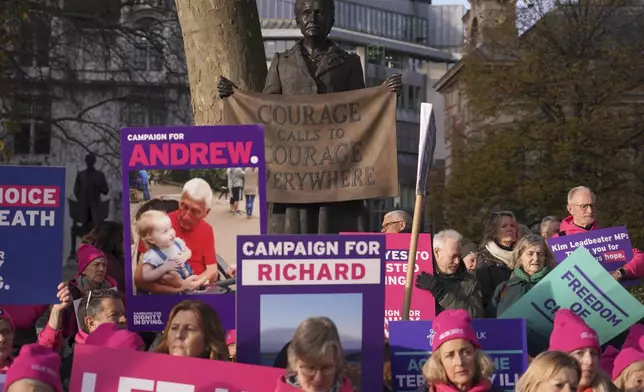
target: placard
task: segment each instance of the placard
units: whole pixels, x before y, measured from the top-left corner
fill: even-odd
[[[123,203],[125,235],[125,249],[133,249],[126,253],[126,263],[128,328],[134,331],[157,331],[163,329],[169,312],[175,304],[185,299],[199,299],[211,305],[218,313],[226,330],[235,328],[234,294],[212,282],[212,275],[218,270],[220,279],[227,267],[236,265],[237,256],[234,242],[237,235],[265,233],[266,224],[265,197],[264,171],[264,142],[262,126],[214,126],[123,129],[121,133],[123,187],[125,196]],[[152,229],[159,230],[166,219],[156,217],[140,227],[152,227],[148,233],[137,231],[137,221],[147,209],[166,210],[174,234],[168,247],[155,246],[154,241],[166,241],[162,237],[154,238]],[[150,272],[174,259],[187,260],[183,266],[159,275]],[[189,282],[197,277],[203,285],[178,293],[177,287],[190,287]],[[250,187],[251,174],[257,184]]]
[[[63,226],[65,218],[65,168],[59,167],[24,166],[0,166],[0,304],[9,305],[51,304],[58,303],[56,295],[58,285],[62,279],[63,251]]]
[[[365,392],[382,390],[383,355],[384,343],[381,324],[384,305],[384,272],[385,236],[366,235],[276,235],[272,236],[239,236],[237,241],[240,266],[238,271],[237,334],[238,361],[272,366],[281,350],[292,340],[295,330],[301,322],[310,317],[328,317],[337,325],[350,374],[355,375],[354,386]]]
[[[527,368],[528,364],[528,357],[525,320],[521,319],[475,319],[471,322],[484,352],[494,360],[496,371],[491,380],[496,388],[510,392],[514,390],[517,381]],[[390,323],[390,345],[392,377],[392,387],[394,392],[416,392],[425,382],[422,373],[422,369],[430,354],[433,339],[435,335],[431,321],[397,321]]]

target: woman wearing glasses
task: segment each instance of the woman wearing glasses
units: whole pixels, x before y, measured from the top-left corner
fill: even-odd
[[[280,379],[274,392],[354,392],[351,383],[345,375],[344,353],[337,328],[331,319],[324,317],[306,319],[296,329],[293,339],[288,348],[288,367],[287,374]]]

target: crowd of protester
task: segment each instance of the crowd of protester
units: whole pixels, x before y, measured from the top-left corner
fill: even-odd
[[[124,253],[122,247],[122,227],[112,222],[104,222],[85,237],[77,252],[78,270],[74,277],[58,286],[58,303],[51,306],[0,306],[0,375],[5,374],[5,391],[63,391],[69,388],[75,348],[81,344],[140,351],[147,350],[168,355],[236,362],[236,332],[224,329],[217,313],[205,303],[194,300],[183,300],[173,308],[163,331],[153,337],[128,331],[123,291]],[[597,229],[595,196],[589,188],[578,187],[569,191],[567,205],[570,216],[560,221],[554,215],[544,218],[538,235],[521,228],[512,211],[503,211],[492,214],[478,245],[466,240],[455,230],[443,230],[433,237],[434,274],[423,272],[417,275],[415,284],[418,288],[430,291],[435,298],[437,315],[433,322],[432,353],[421,370],[426,383],[419,391],[448,392],[482,392],[496,390],[489,380],[495,370],[494,361],[484,353],[471,324],[473,318],[497,318],[553,270],[555,261],[546,243],[547,238],[574,234]],[[605,347],[601,346],[596,332],[580,317],[566,308],[555,313],[553,330],[549,338],[528,336],[528,349],[531,363],[516,385],[516,390],[522,392],[551,391],[644,391],[644,325],[638,323]],[[339,332],[333,321],[322,316],[302,321],[274,364],[286,370],[276,385],[267,386],[265,391],[347,392],[355,390],[358,379],[346,363]],[[644,254],[634,248],[634,257],[623,268],[610,272],[616,280],[644,278]],[[404,211],[393,211],[384,217],[382,231],[386,233],[410,232],[411,218]],[[385,358],[385,390],[391,390],[390,365]],[[36,321],[46,313],[49,317],[44,327],[36,334]],[[80,301],[76,309],[73,305],[74,300]]]

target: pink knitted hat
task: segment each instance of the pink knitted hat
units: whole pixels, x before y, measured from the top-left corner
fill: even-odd
[[[554,327],[550,337],[550,342],[549,351],[561,351],[569,353],[579,349],[588,348],[592,348],[596,349],[598,353],[602,353],[597,333],[592,328],[588,326],[582,318],[574,313],[569,309],[561,309],[555,314]]]
[[[30,344],[22,347],[19,354],[15,359],[6,374],[4,390],[6,392],[12,383],[25,379],[33,379],[44,383],[50,386],[57,392],[62,392],[60,373],[61,360],[59,355],[50,349],[38,344]]]
[[[436,351],[442,344],[450,340],[459,339],[463,339],[468,341],[478,348],[482,348],[477,338],[476,333],[471,325],[471,316],[464,310],[458,310],[446,310],[442,312],[433,320],[432,327],[434,333],[432,341],[432,351]]]
[[[634,324],[630,329],[627,337],[623,345],[623,348],[629,347],[638,349],[644,351],[644,325],[640,324]]]
[[[620,352],[615,347],[608,345],[604,351],[601,355],[600,360],[600,366],[603,371],[607,374],[612,374],[615,359]]]
[[[127,349],[136,351],[145,347],[145,344],[142,338],[137,334],[124,329],[120,328],[115,324],[111,323],[104,323],[86,337],[85,344],[99,346],[109,348],[114,348]]]
[[[15,330],[15,325],[13,320],[9,313],[5,310],[1,308],[0,309],[0,319],[4,319],[8,320],[9,323],[12,330]]]
[[[226,334],[226,345],[236,344],[236,330],[234,329],[230,329]]]
[[[97,248],[89,244],[83,244],[77,249],[78,272],[80,274],[84,271],[91,262],[99,258],[106,258],[105,254]]]
[[[634,363],[641,361],[644,361],[644,352],[638,349],[629,347],[621,350],[615,359],[612,371],[612,379],[613,381],[620,376],[621,373],[628,367]]]

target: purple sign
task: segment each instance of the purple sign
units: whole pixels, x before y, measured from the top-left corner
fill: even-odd
[[[273,366],[279,354],[291,340],[298,325],[309,317],[329,317],[338,328],[349,372],[360,375],[360,391],[382,391],[383,354],[384,342],[382,328],[382,316],[385,290],[384,281],[385,237],[381,235],[281,235],[277,236],[239,236],[237,240],[237,251],[239,255],[237,315],[237,339],[238,361],[246,363]]]
[[[547,242],[557,262],[561,262],[571,254],[576,249],[581,246],[585,247],[597,260],[605,269],[611,272],[620,268],[633,257],[633,250],[628,232],[625,226],[615,227],[589,231],[583,233],[558,237],[548,239]]]
[[[257,235],[266,232],[265,190],[264,145],[263,127],[254,125],[214,126],[123,129],[121,133],[124,227],[124,239],[126,252],[126,281],[128,328],[134,331],[162,331],[171,308],[182,300],[197,299],[206,302],[216,310],[226,329],[235,328],[235,295],[225,282],[228,267],[236,266],[237,254],[234,245],[237,235]]]
[[[516,383],[528,366],[528,357],[525,319],[473,319],[472,325],[477,333],[477,337],[484,351],[494,360],[496,371],[491,380],[498,389],[509,391],[514,391]],[[392,385],[394,392],[416,392],[424,383],[422,369],[431,354],[431,347],[435,332],[432,328],[432,321],[396,321],[389,324]]]

